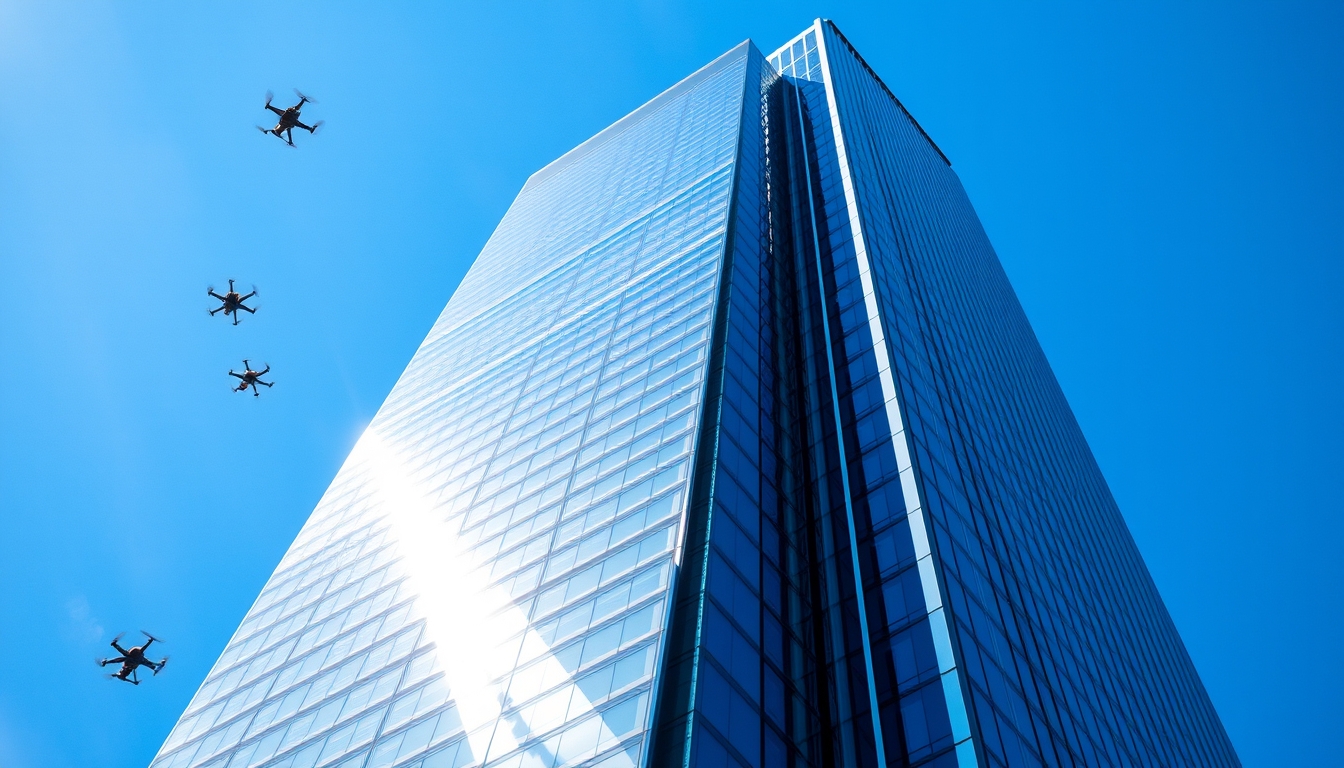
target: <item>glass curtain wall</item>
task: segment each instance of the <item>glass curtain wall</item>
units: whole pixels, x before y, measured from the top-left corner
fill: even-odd
[[[849,470],[850,506],[872,672],[868,680],[881,713],[877,726],[887,765],[1240,765],[1230,743],[975,213],[947,159],[834,25],[822,20],[770,57],[800,105],[796,113],[814,162],[809,181],[824,216],[813,213],[831,328],[828,334]]]
[[[757,86],[746,96],[748,47],[743,44],[532,177],[499,226],[153,762],[154,768],[302,768],[578,765],[633,766],[642,761],[697,437],[745,102],[758,103]]]
[[[948,160],[834,25],[821,19],[768,57],[746,41],[534,175],[523,188],[154,760],[152,768],[778,767],[1239,766],[1237,758],[994,252]]]

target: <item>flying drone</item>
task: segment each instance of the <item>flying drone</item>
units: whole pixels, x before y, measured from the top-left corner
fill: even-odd
[[[295,94],[301,99],[295,105],[282,110],[272,105],[273,94],[267,91],[265,109],[275,113],[279,119],[277,123],[273,128],[257,127],[263,134],[270,134],[282,139],[291,147],[295,146],[292,137],[292,130],[297,127],[306,130],[312,135],[324,122],[319,120],[310,126],[300,122],[300,112],[305,103],[316,103],[311,99],[295,89]]]
[[[259,396],[259,390],[258,385],[263,385],[269,387],[273,386],[273,383],[263,381],[259,378],[269,372],[269,365],[266,365],[265,369],[259,372],[251,369],[249,360],[243,359],[245,371],[241,373],[234,372],[230,368],[229,375],[240,379],[240,384],[234,388],[234,392],[241,392],[246,391],[250,386],[253,390],[254,396]]]
[[[222,305],[209,311],[209,315],[213,316],[222,310],[226,316],[233,315],[233,325],[237,325],[239,321],[238,310],[244,310],[251,314],[255,313],[256,309],[245,305],[245,301],[257,295],[255,285],[251,293],[242,295],[234,289],[234,280],[230,279],[228,292],[224,295],[217,294],[212,287],[208,288],[208,295],[220,301]]]
[[[168,661],[168,656],[156,662],[146,659],[145,652],[154,641],[164,642],[145,631],[140,631],[149,639],[141,646],[137,646],[127,649],[121,647],[118,642],[125,633],[118,634],[111,642],[111,646],[121,654],[119,657],[98,659],[96,660],[100,667],[104,667],[109,664],[121,664],[120,670],[107,676],[136,685],[140,684],[136,670],[142,666],[149,667],[155,676],[165,667]]]

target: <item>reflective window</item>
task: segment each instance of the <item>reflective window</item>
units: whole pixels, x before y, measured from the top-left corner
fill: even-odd
[[[650,724],[650,700],[700,414],[743,103],[744,47],[727,55],[532,177],[498,227],[156,758],[154,768],[198,766],[409,766],[635,764]]]
[[[155,758],[154,768],[414,768],[602,766],[902,766],[1239,765],[976,215],[947,159],[833,24],[820,20],[768,56],[746,42],[531,176]]]

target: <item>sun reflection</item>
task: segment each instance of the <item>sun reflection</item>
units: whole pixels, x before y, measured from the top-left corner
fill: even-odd
[[[444,522],[444,512],[454,501],[435,502],[428,486],[414,478],[408,462],[371,427],[356,445],[354,456],[369,478],[365,485],[390,525],[410,590],[416,596],[413,609],[425,618],[427,635],[436,645],[434,667],[442,672],[467,736],[473,760],[481,762],[510,753],[531,738],[558,725],[552,709],[544,716],[545,707],[526,707],[501,718],[505,708],[512,707],[508,687],[522,644],[539,659],[541,677],[572,689],[566,710],[560,714],[564,722],[574,723],[593,711],[593,705],[574,680],[573,670],[565,669],[505,590],[487,585],[490,561],[476,562],[461,544],[454,525]],[[599,744],[614,744],[617,737],[599,716],[597,732],[586,752],[590,757]],[[553,750],[540,743],[529,750],[525,765],[551,765]],[[575,753],[566,743],[563,758]]]

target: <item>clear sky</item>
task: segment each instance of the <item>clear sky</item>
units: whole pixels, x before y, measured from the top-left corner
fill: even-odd
[[[1344,308],[1344,3],[1259,2],[741,2],[211,3],[0,1],[0,516],[0,639],[9,644],[0,688],[0,767],[143,766],[149,761],[527,175],[747,37],[768,51],[821,15],[834,20],[951,158],[1000,255],[1237,749],[1248,766],[1338,766],[1338,729],[1344,721],[1343,562]],[[165,674],[137,688],[104,679],[92,662],[115,632],[143,628],[165,636],[173,661]],[[321,101],[303,113],[328,125],[293,151],[255,131],[267,88],[286,101],[295,85]],[[260,287],[259,313],[236,328],[208,315],[207,284]],[[226,371],[244,358],[272,364],[275,387],[258,399],[229,393]]]

